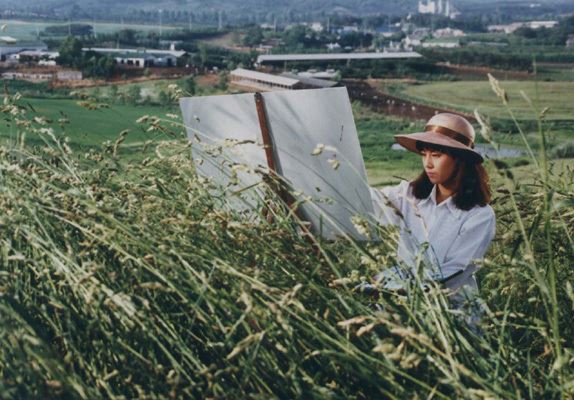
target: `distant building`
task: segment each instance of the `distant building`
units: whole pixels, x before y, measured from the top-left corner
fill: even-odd
[[[324,27],[322,23],[318,22],[314,22],[309,25],[309,26],[311,30],[315,32],[320,33],[324,31]]]
[[[69,70],[63,70],[57,71],[53,69],[43,70],[37,70],[32,69],[28,70],[9,71],[2,74],[2,79],[19,80],[24,80],[34,82],[50,81],[54,80],[63,81],[71,81],[82,80],[83,76],[81,71]]]
[[[0,61],[5,61],[12,55],[20,53],[24,51],[47,51],[47,47],[44,43],[32,42],[20,42],[16,44],[0,44]]]
[[[410,36],[409,36],[402,40],[403,46],[405,48],[411,48],[419,46],[421,46],[422,43],[420,39],[415,39]]]
[[[428,41],[422,42],[421,46],[424,48],[457,48],[461,46],[459,41],[458,40],[454,41],[450,41],[432,40],[433,41]]]
[[[100,54],[104,54],[113,57],[119,66],[131,66],[140,68],[153,67],[173,67],[177,66],[177,60],[187,54],[185,51],[171,50],[141,49],[126,49],[104,48],[83,48],[83,52],[93,51]]]
[[[452,17],[454,12],[452,4],[452,0],[426,0],[418,2],[418,11],[420,14],[424,14],[443,15],[447,17]]]
[[[230,82],[235,85],[249,89],[259,91],[288,90],[296,90],[301,84],[299,80],[291,78],[278,76],[260,72],[238,68],[230,72]]]
[[[299,84],[295,87],[298,89],[306,89],[325,88],[329,88],[334,87],[338,85],[338,83],[334,81],[324,79],[320,79],[299,74],[284,73],[280,75],[283,77],[294,79],[299,81]]]
[[[31,72],[6,72],[2,74],[2,78],[9,80],[24,80],[33,82],[37,82],[48,81],[53,80],[55,74],[51,73]]]
[[[284,73],[281,75],[276,75],[238,68],[230,73],[230,80],[232,84],[251,90],[260,91],[292,90],[321,88],[329,88],[337,85],[337,82],[289,73]]]
[[[390,60],[407,59],[420,58],[423,56],[418,53],[410,51],[404,52],[382,52],[360,53],[325,53],[303,54],[286,54],[264,55],[258,56],[257,61],[258,65],[273,63],[302,62],[317,62],[340,61],[350,62],[354,60]]]
[[[565,42],[566,47],[574,47],[574,34],[572,34],[568,36],[566,43]]]
[[[339,50],[341,49],[341,47],[339,43],[328,43],[326,46],[330,51]]]
[[[443,29],[438,29],[433,32],[433,36],[436,38],[443,38],[458,37],[462,37],[467,35],[462,30],[458,29],[453,29],[448,27]]]
[[[412,33],[408,35],[411,39],[415,40],[416,39],[421,40],[423,39],[431,36],[431,30],[428,28],[415,28]]]
[[[503,32],[507,34],[510,34],[521,28],[539,29],[542,28],[551,28],[555,27],[558,23],[558,21],[553,21],[537,21],[517,22],[505,25],[489,25],[487,28],[489,32]]]
[[[11,60],[15,60],[19,62],[30,62],[51,61],[55,62],[59,56],[59,52],[53,52],[41,50],[24,50],[24,51],[14,54],[9,57]]]
[[[64,71],[58,71],[56,74],[56,79],[60,81],[76,81],[81,80],[83,79],[83,75],[81,71],[70,70],[66,70]]]
[[[309,69],[309,70],[301,72],[300,71],[297,75],[300,77],[317,78],[315,79],[330,80],[334,79],[337,77],[338,73],[336,70],[332,69],[328,69],[324,71],[319,71],[315,69]]]

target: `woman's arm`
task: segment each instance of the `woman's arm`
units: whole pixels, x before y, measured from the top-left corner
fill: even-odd
[[[441,269],[442,277],[438,280],[450,289],[456,289],[465,283],[476,270],[477,266],[473,264],[473,260],[482,259],[488,249],[495,234],[495,215],[490,205],[476,210],[462,226],[458,235],[453,242],[448,250],[444,261],[441,265]]]
[[[393,186],[387,186],[380,189],[370,187],[370,190],[375,219],[382,225],[399,225],[401,212],[409,186],[409,182],[403,180],[400,184]]]

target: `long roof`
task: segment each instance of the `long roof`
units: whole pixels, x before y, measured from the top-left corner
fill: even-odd
[[[264,55],[258,56],[257,63],[260,64],[267,62],[298,61],[321,61],[344,60],[354,60],[391,59],[419,58],[423,56],[416,52],[374,52],[370,53],[331,53],[299,54]]]
[[[314,86],[320,88],[328,88],[336,86],[338,83],[334,81],[309,77],[302,76],[290,73],[284,73],[280,75],[287,78],[297,79],[304,85]]]
[[[295,79],[264,73],[256,71],[248,70],[241,68],[237,68],[230,73],[231,75],[243,78],[268,82],[274,84],[285,86],[293,86],[300,82],[300,79]]]
[[[93,51],[98,53],[117,54],[115,53],[126,54],[130,54],[134,53],[140,55],[146,55],[144,54],[153,55],[170,55],[176,57],[181,57],[187,53],[185,51],[177,50],[141,49],[131,49],[127,48],[123,49],[115,48],[83,48],[82,51]]]

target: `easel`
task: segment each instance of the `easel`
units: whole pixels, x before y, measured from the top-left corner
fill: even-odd
[[[267,163],[270,173],[268,176],[264,176],[264,180],[279,197],[296,216],[299,220],[304,221],[306,220],[303,215],[295,204],[295,200],[285,187],[285,184],[277,171],[277,162],[275,158],[273,143],[270,131],[263,97],[260,92],[256,92],[254,96],[264,147]],[[317,244],[308,228],[301,224],[304,235],[312,244],[315,248]],[[265,212],[267,220],[270,223],[274,220],[269,208]]]

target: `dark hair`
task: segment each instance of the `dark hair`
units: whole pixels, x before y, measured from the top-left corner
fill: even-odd
[[[416,146],[419,151],[426,150],[437,151],[451,155],[455,160],[457,165],[454,177],[454,190],[453,201],[457,208],[464,210],[469,210],[476,206],[484,206],[490,203],[491,199],[491,191],[489,185],[489,178],[483,164],[467,156],[465,151],[428,143],[418,142]],[[431,182],[424,170],[415,180],[410,183],[414,196],[418,199],[424,199],[429,196],[434,186]]]

